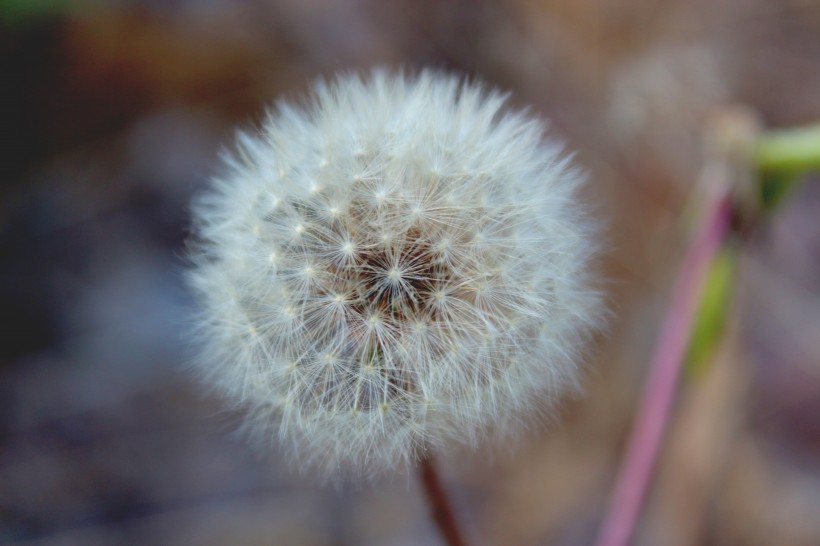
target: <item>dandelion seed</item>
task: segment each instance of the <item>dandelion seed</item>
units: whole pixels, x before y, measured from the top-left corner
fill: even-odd
[[[376,71],[367,77],[345,76],[315,86],[309,105],[301,109],[284,105],[270,114],[258,137],[240,136],[238,159],[193,208],[197,237],[188,278],[202,306],[200,325],[205,350],[199,364],[212,384],[249,411],[249,428],[262,437],[274,435],[296,460],[330,474],[342,467],[363,474],[378,474],[420,458],[424,447],[474,443],[486,433],[513,433],[536,406],[548,406],[577,385],[577,365],[584,341],[599,321],[600,295],[591,287],[590,258],[595,253],[594,228],[575,195],[583,178],[562,157],[561,146],[543,139],[543,125],[519,112],[504,110],[504,96],[453,76],[429,71],[412,78]]]

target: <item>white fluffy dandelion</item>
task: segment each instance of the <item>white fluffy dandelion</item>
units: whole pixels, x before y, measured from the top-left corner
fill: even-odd
[[[200,331],[206,346],[200,363],[210,382],[249,413],[251,429],[265,437],[277,438],[298,459],[328,473],[341,467],[368,475],[417,460],[426,449],[476,443],[487,431],[510,432],[537,407],[549,406],[565,391],[577,385],[576,358],[600,314],[599,296],[590,286],[589,260],[594,251],[593,231],[575,195],[581,179],[556,144],[543,140],[543,124],[520,112],[504,111],[504,96],[447,74],[425,72],[411,78],[377,71],[367,77],[341,76],[331,84],[317,83],[307,106],[279,103],[256,134],[239,134],[237,152],[228,158],[228,171],[198,200],[194,211],[196,242],[189,279],[202,305]]]

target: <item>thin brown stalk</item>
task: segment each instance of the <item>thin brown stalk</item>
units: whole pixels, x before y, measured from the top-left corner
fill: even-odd
[[[421,460],[419,468],[419,477],[434,521],[447,546],[467,546],[460,530],[448,495],[443,486],[434,459],[428,454]]]

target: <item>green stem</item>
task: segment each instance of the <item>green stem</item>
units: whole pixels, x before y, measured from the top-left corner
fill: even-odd
[[[757,145],[756,154],[757,168],[761,171],[802,171],[820,169],[820,123],[804,127],[767,132],[762,134]]]
[[[765,210],[772,210],[789,191],[799,176],[808,171],[820,170],[820,123],[805,127],[766,132],[759,139],[754,153],[755,165],[760,175],[761,187],[761,202]]]

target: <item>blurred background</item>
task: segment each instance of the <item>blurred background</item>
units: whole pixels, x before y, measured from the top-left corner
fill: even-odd
[[[240,417],[203,392],[184,369],[192,354],[182,332],[191,302],[181,280],[190,198],[218,167],[218,150],[231,144],[235,126],[252,126],[275,98],[298,96],[315,79],[345,68],[435,66],[478,76],[512,93],[512,102],[547,117],[590,175],[587,195],[609,226],[601,267],[613,316],[589,363],[585,398],[565,403],[560,420],[535,430],[511,453],[482,453],[443,461],[446,479],[472,541],[484,545],[590,544],[609,496],[657,331],[688,235],[684,215],[701,166],[704,119],[728,103],[751,107],[768,128],[820,121],[820,3],[809,0],[357,0],[0,0],[0,541],[2,545],[422,545],[439,543],[414,480],[404,475],[375,485],[322,488],[286,469],[276,454],[255,453],[233,432]],[[707,364],[687,373],[635,542],[642,545],[820,545],[820,178],[806,178],[777,213],[742,240],[731,315],[723,341]]]

